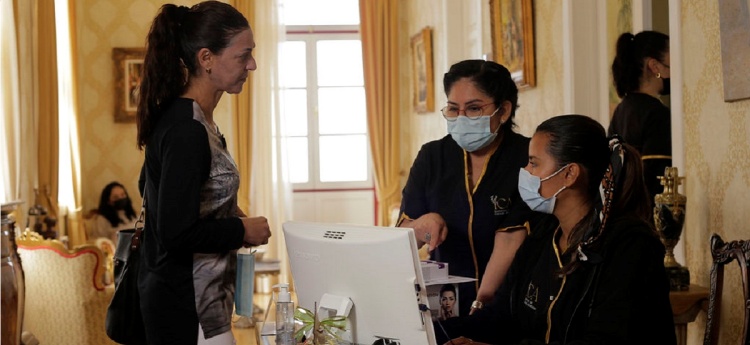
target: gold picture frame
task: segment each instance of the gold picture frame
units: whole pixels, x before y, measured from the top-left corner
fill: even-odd
[[[490,0],[492,48],[495,61],[505,66],[510,72],[519,89],[527,88],[536,86],[535,69],[534,29],[532,0]]]
[[[113,48],[112,56],[114,64],[115,90],[115,107],[114,111],[115,117],[115,122],[134,122],[136,117],[136,113],[138,102],[138,94],[145,52],[145,48]]]
[[[411,38],[411,46],[413,75],[414,99],[415,111],[418,113],[434,112],[434,89],[433,58],[431,34],[431,28],[425,27],[420,32]]]

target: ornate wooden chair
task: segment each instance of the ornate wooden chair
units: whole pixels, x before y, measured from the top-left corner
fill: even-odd
[[[105,285],[109,285],[114,283],[114,263],[113,259],[115,251],[115,245],[113,241],[108,238],[99,237],[101,238],[95,238],[94,243],[102,252],[104,256],[105,273],[103,276],[103,281]]]
[[[715,345],[719,344],[719,337],[720,315],[724,278],[724,266],[733,261],[737,260],[740,268],[742,284],[744,295],[744,302],[742,306],[744,310],[744,323],[739,344],[747,345],[750,344],[750,329],[749,327],[750,317],[750,272],[747,267],[750,266],[750,241],[740,240],[724,242],[718,234],[713,234],[710,239],[710,245],[713,262],[710,272],[709,304],[708,308],[706,325],[704,337],[704,345]]]
[[[106,336],[104,324],[107,307],[114,291],[113,286],[105,286],[102,281],[105,270],[104,255],[98,247],[93,245],[84,245],[68,250],[59,240],[44,240],[38,233],[27,231],[17,237],[18,251],[25,277],[25,303],[23,329],[34,334],[41,344],[75,345],[84,344],[115,344]]]

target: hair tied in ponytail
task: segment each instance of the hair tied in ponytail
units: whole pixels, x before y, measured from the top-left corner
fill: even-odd
[[[183,22],[190,9],[189,7],[180,5],[180,6],[177,7],[177,13],[178,17],[177,18],[178,25],[182,25]]]
[[[624,162],[624,153],[623,142],[619,134],[608,137],[610,156],[610,163],[606,170],[599,187],[600,194],[595,206],[594,213],[595,218],[590,228],[585,232],[583,237],[577,248],[577,254],[580,261],[590,261],[591,253],[585,255],[584,248],[590,245],[599,238],[605,229],[607,220],[610,212],[615,192],[615,186],[618,185]]]

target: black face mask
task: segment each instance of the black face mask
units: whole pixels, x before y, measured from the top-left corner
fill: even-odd
[[[661,95],[669,95],[670,93],[670,78],[661,78],[663,83],[663,87],[659,93]]]
[[[130,205],[130,201],[129,198],[124,198],[116,200],[113,204],[113,208],[117,210],[124,210]]]

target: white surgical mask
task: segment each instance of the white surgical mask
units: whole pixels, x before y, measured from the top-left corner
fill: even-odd
[[[518,189],[521,197],[532,210],[549,214],[553,213],[557,195],[567,187],[565,186],[561,187],[551,198],[545,198],[540,194],[541,182],[545,181],[553,177],[565,169],[569,165],[565,165],[549,176],[542,179],[533,175],[523,168],[520,167],[518,183]]]
[[[458,116],[455,121],[447,121],[447,128],[450,135],[457,144],[466,151],[471,152],[481,149],[485,147],[495,140],[497,133],[502,125],[502,123],[494,133],[490,128],[490,120],[493,114],[482,116],[475,119],[471,119],[465,116]]]

